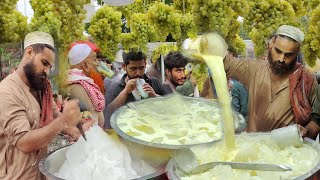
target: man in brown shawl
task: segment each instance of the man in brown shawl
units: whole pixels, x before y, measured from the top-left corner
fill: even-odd
[[[308,71],[305,67],[297,62],[297,57],[300,51],[304,38],[304,34],[299,28],[282,24],[278,29],[276,33],[272,38],[268,46],[268,52],[267,61],[257,60],[243,60],[239,61],[230,57],[226,57],[224,61],[225,69],[228,77],[235,78],[244,84],[248,91],[249,97],[249,109],[247,131],[251,132],[264,131],[269,131],[296,123],[300,125],[302,135],[314,138],[314,134],[318,133],[319,129],[313,118],[310,118],[312,107],[315,97],[317,82],[313,74]]]

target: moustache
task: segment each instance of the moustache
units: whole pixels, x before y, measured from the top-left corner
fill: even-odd
[[[141,76],[136,76],[129,79],[135,79],[140,78],[138,79],[143,79],[143,77]]]

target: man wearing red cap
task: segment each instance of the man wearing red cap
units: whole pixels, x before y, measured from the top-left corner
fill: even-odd
[[[90,76],[91,73],[96,70],[98,64],[96,54],[88,44],[84,43],[85,44],[77,44],[72,47],[68,52],[68,56],[70,67],[68,71],[68,77],[66,81],[68,85],[66,89],[67,95],[71,96],[80,100],[81,104],[85,105],[87,110],[91,112],[93,117],[98,125],[103,128],[104,121],[103,110],[105,107],[105,101],[104,96],[101,92],[98,86]]]
[[[97,84],[99,86],[100,90],[102,93],[102,94],[106,94],[105,93],[104,81],[100,73],[95,70],[90,72],[89,77],[93,79],[96,85]],[[86,44],[91,48],[93,52],[98,53],[100,52],[100,49],[97,45],[90,41],[86,40],[81,40],[79,41],[74,42],[69,46],[69,50],[74,46],[78,44]]]

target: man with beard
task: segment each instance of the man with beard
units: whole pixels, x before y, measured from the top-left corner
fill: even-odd
[[[78,138],[80,134],[75,125],[82,119],[78,105],[78,100],[71,100],[65,103],[64,110],[61,114],[52,106],[54,105],[51,88],[47,78],[49,72],[55,61],[55,52],[53,38],[49,34],[41,32],[33,32],[26,35],[24,42],[24,53],[21,62],[15,71],[0,83],[0,97],[1,101],[0,106],[0,179],[12,180],[13,179],[26,179],[31,180],[42,179],[38,166],[39,161],[46,153],[46,147],[56,135],[63,131],[68,132],[71,128],[73,132],[77,131]]]
[[[110,119],[112,113],[118,108],[126,103],[135,101],[141,99],[141,95],[139,93],[137,89],[137,83],[136,83],[138,79],[143,79],[146,81],[143,85],[143,90],[147,93],[149,97],[155,97],[161,95],[165,95],[165,92],[159,79],[153,77],[149,77],[145,74],[146,62],[146,56],[143,52],[139,51],[131,51],[127,53],[124,53],[123,58],[123,69],[127,72],[122,77],[120,81],[114,87],[114,89],[109,89],[106,94],[107,109],[106,113],[108,117],[105,120],[105,127],[110,129],[110,123],[109,119]]]
[[[296,123],[299,125],[302,135],[312,137],[311,135],[318,132],[317,124],[310,117],[312,109],[312,105],[315,99],[315,94],[317,83],[313,74],[308,71],[305,67],[297,62],[297,57],[300,51],[304,39],[304,35],[302,31],[294,26],[283,25],[278,28],[274,37],[272,37],[268,46],[268,61],[237,60],[227,56],[224,61],[225,69],[228,77],[234,78],[243,83],[248,91],[248,107],[249,109],[247,131],[251,132],[264,131],[269,131]]]
[[[196,80],[190,75],[191,79],[189,80],[185,80],[187,79],[185,73],[185,67],[189,61],[188,58],[183,55],[179,52],[170,51],[164,58],[165,70],[166,78],[164,83],[164,87],[167,93],[171,93],[175,91],[182,95],[187,96],[193,96],[194,90],[195,85],[196,87]]]
[[[101,127],[103,127],[104,121],[103,111],[105,107],[105,101],[104,96],[101,91],[99,87],[90,76],[91,74],[95,73],[98,65],[98,60],[93,48],[86,43],[79,43],[71,47],[68,53],[68,56],[70,67],[68,71],[68,77],[66,81],[67,85],[66,90],[67,95],[80,100],[81,104],[85,106],[86,110],[91,112],[92,117],[95,121],[95,124],[97,124]]]

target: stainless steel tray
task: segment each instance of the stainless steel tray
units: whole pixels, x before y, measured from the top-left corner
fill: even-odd
[[[174,161],[174,158],[171,158],[167,164],[166,168],[166,172],[167,176],[170,180],[180,180],[180,179],[176,173],[175,174],[176,169]],[[300,176],[295,178],[294,180],[304,180],[316,173],[316,172],[320,170],[320,162],[318,162],[318,163],[314,168]],[[320,144],[317,142],[309,138],[305,138],[304,141],[305,144],[309,145],[313,148],[320,154]],[[263,135],[268,133],[252,133],[252,135],[259,134]]]
[[[117,122],[119,115],[127,109],[129,108],[128,106],[124,105],[116,110],[112,115],[110,120],[111,126],[116,132],[119,135],[125,139],[129,141],[144,145],[158,148],[171,149],[177,149],[186,147],[190,147],[195,145],[204,144],[210,144],[219,140],[220,139],[216,140],[210,142],[195,144],[175,145],[158,143],[149,142],[141,140],[127,134],[121,130],[118,126]],[[202,98],[195,98],[191,97],[181,96],[184,100],[205,103],[210,104],[210,106],[221,109],[220,104],[216,101],[214,101]],[[155,98],[149,98],[147,99],[134,102],[133,101],[134,105],[138,107],[141,104],[148,103],[151,107],[154,102],[159,101],[164,101],[164,100],[169,97],[157,97]],[[241,114],[235,111],[233,111],[233,117],[237,119],[237,121],[241,123],[237,129],[241,129],[243,130],[246,125],[244,120]]]

